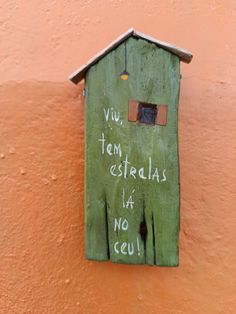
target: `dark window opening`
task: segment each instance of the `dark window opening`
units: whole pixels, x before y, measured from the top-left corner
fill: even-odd
[[[157,105],[145,103],[139,103],[138,110],[138,121],[141,123],[150,124],[154,125],[156,121],[157,114],[158,112]]]
[[[165,126],[167,123],[167,121],[168,105],[162,104],[154,104],[142,102],[140,102],[136,100],[130,99],[128,105],[128,121],[131,122],[136,122],[153,125]]]

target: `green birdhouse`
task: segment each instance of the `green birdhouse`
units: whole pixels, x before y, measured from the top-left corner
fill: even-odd
[[[91,260],[104,261],[110,260],[115,263],[156,265],[161,266],[178,266],[179,260],[180,191],[178,145],[178,108],[180,84],[180,60],[189,63],[193,57],[191,53],[165,42],[159,41],[134,30],[130,29],[87,63],[70,76],[70,80],[76,84],[85,78],[85,221],[86,257]]]

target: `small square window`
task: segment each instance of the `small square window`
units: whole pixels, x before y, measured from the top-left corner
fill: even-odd
[[[143,103],[139,103],[138,110],[138,121],[141,123],[149,124],[153,124],[154,125],[156,120],[157,112],[157,106],[152,104]]]
[[[128,105],[128,121],[131,122],[136,122],[153,125],[165,126],[167,123],[167,119],[168,105],[162,104],[155,104],[140,102],[136,100],[135,100],[130,99]]]

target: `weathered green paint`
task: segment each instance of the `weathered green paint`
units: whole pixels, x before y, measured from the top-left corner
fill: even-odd
[[[179,262],[178,253],[179,219],[179,173],[178,150],[178,105],[180,70],[178,57],[144,40],[130,38],[126,42],[127,46],[129,81],[122,81],[118,75],[124,70],[124,43],[107,55],[95,65],[90,68],[86,76],[86,121],[85,216],[86,238],[86,255],[88,259],[103,261],[108,260],[119,263],[146,264],[164,266],[177,266]],[[128,122],[128,99],[134,99],[144,102],[168,105],[167,126],[152,126],[138,123]],[[111,176],[110,167],[115,164],[124,170],[126,155],[128,159],[128,167],[133,166],[138,169],[144,167],[144,175],[148,178],[149,168],[149,159],[152,159],[152,173],[157,166],[159,172],[160,180],[167,180],[159,183],[155,180],[118,176],[120,172],[116,169],[117,176]],[[110,156],[106,151],[102,155],[102,132],[105,138],[105,148],[108,143],[121,145],[122,156],[114,155]],[[109,109],[120,113],[122,123],[110,120],[106,123],[104,111]],[[128,230],[114,230],[114,220],[121,217],[129,222]],[[123,188],[127,198],[132,193],[134,202],[133,209],[124,209],[122,200]],[[121,254],[121,245],[124,242],[134,244],[134,254]],[[139,233],[141,221],[146,221],[147,229],[147,236],[144,242]],[[127,246],[123,244],[122,251],[127,253]],[[140,253],[137,247],[137,240],[140,246]],[[131,193],[134,188],[135,192]]]

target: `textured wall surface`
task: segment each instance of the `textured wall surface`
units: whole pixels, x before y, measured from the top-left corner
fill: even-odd
[[[30,1],[2,0],[0,7],[1,63],[0,112],[0,313],[34,313],[105,314],[109,313],[140,314],[206,314],[235,313],[236,301],[236,235],[236,123],[236,85],[236,3],[232,0],[187,1],[179,0],[144,1],[102,0],[93,1],[87,0],[58,1],[34,0]],[[194,58],[190,65],[182,65],[182,75],[179,120],[181,175],[181,215],[180,268],[175,268],[119,265],[86,261],[84,257],[83,171],[84,111],[82,92],[83,85],[75,86],[65,80],[69,74],[118,35],[132,26],[157,38],[175,43],[193,52]]]

